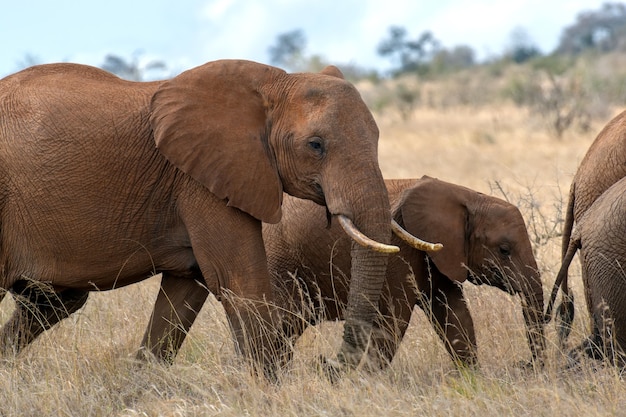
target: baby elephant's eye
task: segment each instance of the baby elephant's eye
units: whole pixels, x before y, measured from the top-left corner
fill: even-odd
[[[500,254],[504,257],[507,257],[511,255],[511,250],[509,245],[505,244],[499,246],[499,250]]]

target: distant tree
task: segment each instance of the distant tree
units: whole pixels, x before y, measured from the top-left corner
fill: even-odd
[[[304,60],[304,53],[307,42],[304,32],[300,29],[296,29],[279,35],[276,40],[276,44],[268,48],[268,52],[270,56],[270,64],[294,70],[301,66]]]
[[[322,55],[318,54],[308,55],[305,53],[307,42],[304,32],[300,29],[296,29],[277,36],[275,44],[269,47],[268,51],[270,58],[270,63],[293,72],[318,72],[331,63]],[[345,78],[352,81],[356,81],[364,78],[375,79],[379,76],[375,70],[364,69],[353,63],[333,63],[340,68]]]
[[[19,70],[27,68],[41,63],[41,61],[38,56],[28,53],[24,55],[23,59],[17,62],[17,66]]]
[[[468,68],[475,65],[475,51],[470,46],[460,45],[449,49],[447,48],[443,48],[436,53],[432,59],[431,66],[432,66],[432,70],[438,73],[453,72],[461,69]]]
[[[345,78],[351,82],[356,82],[360,80],[367,79],[375,83],[380,81],[381,79],[380,75],[376,69],[362,67],[356,64],[351,62],[352,63],[340,63],[336,64],[343,74]]]
[[[111,54],[106,55],[105,60],[101,67],[103,69],[117,75],[122,78],[133,81],[144,81],[147,77],[147,73],[151,71],[167,71],[167,66],[163,61],[155,60],[145,63],[141,63],[139,58],[143,52],[138,51],[134,53],[129,61],[119,56]]]
[[[422,72],[426,70],[428,64],[440,49],[440,44],[429,30],[424,32],[416,39],[412,40],[408,38],[407,30],[403,27],[397,26],[391,26],[389,29],[389,36],[378,45],[377,51],[380,56],[384,57],[388,57],[393,60],[396,66],[393,72],[396,74],[415,71]]]
[[[531,39],[527,32],[524,28],[517,27],[510,33],[510,45],[505,52],[505,57],[509,58],[516,63],[522,63],[541,55],[541,51]]]
[[[556,52],[560,53],[577,54],[590,49],[596,50],[602,52],[606,52],[614,50],[626,50],[626,4],[622,3],[607,3],[603,4],[599,10],[591,11],[584,11],[578,14],[576,21],[573,25],[567,27],[562,31]]]

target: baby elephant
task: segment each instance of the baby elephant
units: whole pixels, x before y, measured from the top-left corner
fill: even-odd
[[[393,218],[410,233],[423,239],[443,243],[443,250],[426,253],[413,248],[397,237],[393,236],[393,244],[402,248],[398,254],[390,255],[384,292],[379,307],[380,312],[372,332],[370,359],[375,367],[384,367],[392,360],[405,333],[415,304],[420,306],[426,313],[454,361],[459,365],[475,365],[477,361],[474,325],[460,284],[466,280],[478,285],[485,283],[497,287],[510,294],[520,294],[533,364],[541,363],[544,349],[543,290],[523,218],[516,207],[502,200],[456,185],[425,176],[420,179],[386,180]],[[350,263],[350,240],[334,221],[329,227],[325,209],[307,201],[285,196],[282,222],[275,225],[263,224],[263,232],[270,270],[277,293],[277,298],[292,319],[285,323],[285,332],[296,340],[309,324],[315,324],[322,320],[344,319],[349,312],[344,311],[348,298]]]
[[[606,360],[622,367],[626,366],[626,280],[626,178],[622,178],[603,193],[584,214],[578,223],[570,241],[569,246],[557,278],[549,304],[551,306],[559,286],[567,287],[567,277],[566,272],[576,252],[580,249],[580,256],[585,297],[591,323],[591,334],[577,347],[570,352],[571,365],[575,365],[578,361],[580,354],[584,353],[593,358]],[[567,327],[571,324],[572,316],[565,315],[561,308],[559,314],[565,317],[560,317]],[[566,332],[564,338],[570,333]]]

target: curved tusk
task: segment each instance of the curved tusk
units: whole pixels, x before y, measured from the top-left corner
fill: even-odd
[[[399,247],[391,245],[384,244],[371,239],[358,230],[358,229],[351,220],[344,215],[337,215],[338,219],[345,232],[356,242],[360,245],[378,252],[387,253],[395,253],[399,252]]]
[[[440,243],[432,243],[424,241],[412,235],[399,225],[396,221],[392,219],[392,231],[401,239],[411,246],[419,250],[426,251],[440,251],[444,246]]]

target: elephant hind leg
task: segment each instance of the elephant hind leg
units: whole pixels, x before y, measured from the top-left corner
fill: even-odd
[[[622,368],[626,366],[626,355],[617,342],[614,332],[614,323],[612,319],[603,316],[594,322],[592,334],[583,340],[581,344],[573,349],[568,354],[568,361],[570,367],[578,365],[583,354],[592,359],[600,361],[605,361]]]
[[[595,360],[602,360],[606,357],[604,354],[604,341],[600,334],[599,330],[595,327],[593,328],[592,334],[585,338],[580,344],[569,351],[567,355],[567,368],[579,368],[583,355]]]
[[[0,354],[5,355],[12,352],[17,354],[43,332],[81,308],[87,300],[89,292],[80,290],[71,289],[55,292],[50,286],[31,280],[22,280],[15,283],[11,291],[15,297],[16,307],[12,316],[0,331]]]
[[[623,367],[625,362],[625,355],[619,344],[615,320],[607,303],[602,301],[598,307],[594,317],[596,322],[595,324],[597,344],[599,347],[599,353],[596,358],[606,361],[617,366]]]
[[[137,355],[137,359],[148,359],[147,353],[153,355],[158,361],[171,364],[204,303],[209,294],[209,290],[206,286],[199,270],[194,270],[192,275],[179,276],[170,272],[163,272],[160,288],[151,318],[143,339],[140,350]]]

